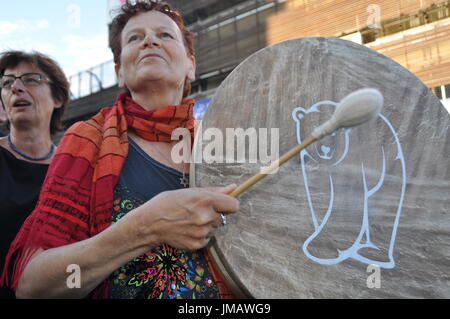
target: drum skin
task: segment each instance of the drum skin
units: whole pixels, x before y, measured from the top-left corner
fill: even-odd
[[[352,92],[362,88],[377,88],[384,96],[384,106],[379,116],[367,123],[352,129],[342,129],[312,145],[241,195],[239,213],[229,216],[227,225],[217,230],[209,249],[228,283],[240,297],[267,298],[450,298],[450,115],[431,91],[409,71],[390,59],[366,47],[342,39],[314,37],[293,40],[270,46],[250,56],[231,73],[218,89],[197,132],[194,154],[195,163],[191,167],[191,186],[203,187],[240,184],[269,164],[248,162],[250,141],[245,146],[247,151],[245,164],[225,160],[209,163],[205,159],[211,152],[211,141],[220,142],[220,138],[210,132],[223,132],[223,154],[226,155],[226,128],[266,129],[268,137],[258,134],[259,141],[266,137],[269,144],[265,154],[270,154],[271,128],[279,131],[279,156],[307,138],[313,129],[330,118],[339,101]]]

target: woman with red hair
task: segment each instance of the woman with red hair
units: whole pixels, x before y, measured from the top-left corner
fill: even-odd
[[[12,277],[3,274],[3,280],[14,287],[19,298],[83,298],[88,296],[111,298],[216,298],[232,296],[216,273],[204,248],[215,230],[225,222],[224,214],[237,212],[239,201],[228,195],[235,186],[213,189],[182,189],[186,186],[184,178],[189,171],[189,163],[176,163],[171,156],[172,150],[177,141],[172,141],[172,131],[182,127],[193,136],[194,128],[193,109],[194,101],[187,98],[195,72],[195,60],[191,34],[186,28],[180,15],[165,2],[145,1],[127,1],[112,23],[110,30],[110,43],[113,53],[120,87],[125,88],[125,93],[119,95],[115,105],[105,109],[88,121],[77,123],[67,131],[51,165],[36,208],[27,220],[10,248],[7,263],[16,255]],[[74,290],[67,285],[68,269],[80,269],[81,280]]]

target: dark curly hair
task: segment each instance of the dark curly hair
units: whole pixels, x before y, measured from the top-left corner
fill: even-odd
[[[57,62],[46,55],[39,52],[28,53],[21,51],[7,51],[0,54],[0,76],[3,76],[6,69],[15,67],[22,62],[26,62],[43,71],[50,81],[50,87],[52,96],[54,100],[62,103],[62,107],[54,109],[51,117],[50,130],[51,135],[54,135],[57,131],[61,131],[63,127],[61,120],[64,112],[70,100],[70,84],[62,69]],[[7,120],[7,126],[9,130],[10,124]]]
[[[119,64],[122,50],[121,35],[124,28],[128,21],[133,17],[149,11],[158,11],[170,17],[178,26],[183,36],[184,44],[189,54],[193,57],[195,57],[195,53],[193,35],[186,27],[183,19],[180,13],[174,9],[170,4],[162,1],[146,0],[142,0],[134,2],[127,0],[120,8],[117,14],[110,25],[109,34],[109,45],[112,51],[115,63]],[[184,86],[183,97],[187,97],[190,93],[191,89],[191,85],[189,81],[186,81]]]

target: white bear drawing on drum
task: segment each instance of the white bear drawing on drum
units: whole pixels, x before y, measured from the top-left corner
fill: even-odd
[[[317,263],[328,265],[337,264],[349,258],[368,264],[374,264],[386,269],[395,268],[394,249],[406,187],[406,167],[401,145],[394,128],[388,119],[381,114],[375,119],[355,129],[342,129],[315,143],[300,153],[300,164],[314,231],[303,244],[303,251],[308,258]],[[296,124],[298,144],[305,140],[315,127],[323,123],[331,117],[338,103],[331,101],[322,101],[306,109],[299,107],[293,110],[292,116]]]

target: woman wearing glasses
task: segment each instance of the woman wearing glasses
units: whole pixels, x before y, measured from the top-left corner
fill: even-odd
[[[0,265],[3,269],[6,254],[10,245],[27,216],[35,207],[44,178],[56,148],[51,139],[52,134],[61,128],[61,117],[69,99],[69,84],[64,74],[55,61],[39,53],[30,54],[17,51],[4,52],[0,57],[0,79],[1,99],[6,114],[9,130],[9,134],[5,137],[0,138]],[[14,297],[13,291],[2,287],[0,291],[0,298],[7,298]]]
[[[231,295],[215,271],[204,248],[210,239],[215,229],[226,222],[224,214],[237,212],[239,204],[236,199],[228,195],[236,186],[230,186],[218,189],[186,189],[185,177],[189,170],[189,163],[178,163],[170,156],[178,141],[172,141],[172,134],[178,127],[187,131],[186,140],[191,140],[194,133],[193,100],[187,99],[190,91],[190,82],[195,77],[195,63],[192,35],[186,28],[180,15],[165,2],[147,1],[127,1],[111,24],[110,39],[120,86],[127,91],[118,96],[116,104],[103,110],[89,121],[77,123],[67,131],[52,162],[36,209],[25,223],[10,249],[7,262],[15,254],[19,255],[10,284],[17,289],[17,296],[27,298],[83,298],[88,296],[111,298],[219,298]]]

